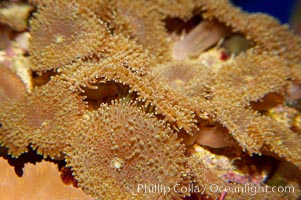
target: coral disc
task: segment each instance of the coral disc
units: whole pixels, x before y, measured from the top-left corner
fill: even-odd
[[[141,113],[143,112],[132,103],[123,103],[120,101],[116,101],[109,105],[103,104],[98,111],[90,113],[86,116],[83,124],[79,126],[79,134],[74,136],[71,141],[71,145],[67,149],[67,164],[71,166],[78,181],[80,186],[89,194],[96,198],[105,199],[171,199],[175,197],[183,196],[187,194],[179,194],[172,190],[174,185],[184,183],[183,177],[186,167],[186,159],[184,156],[184,146],[179,143],[175,134],[160,121],[150,114]],[[142,189],[138,189],[141,184],[146,185],[143,187],[151,187],[156,184],[171,189],[168,193],[160,192],[146,192]]]

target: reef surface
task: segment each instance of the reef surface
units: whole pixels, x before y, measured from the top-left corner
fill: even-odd
[[[25,182],[19,182],[9,173],[5,178],[7,184],[11,184],[15,199],[36,197],[57,198],[66,191],[64,199],[187,199],[299,199],[301,194],[301,39],[286,25],[282,25],[275,19],[263,13],[246,13],[226,0],[75,0],[70,1],[58,0],[0,1],[0,121],[1,167],[8,172],[14,166],[16,174]],[[61,176],[62,185],[45,177],[55,174],[55,164]],[[43,172],[30,180],[28,173],[39,173]],[[42,193],[48,187],[57,192]],[[26,183],[35,185],[31,192]],[[64,184],[74,185],[65,190]],[[37,185],[46,185],[38,190]],[[5,165],[5,159],[11,166]],[[7,186],[0,186],[1,190]]]

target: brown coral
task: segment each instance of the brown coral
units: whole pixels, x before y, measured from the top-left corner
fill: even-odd
[[[169,87],[170,87],[181,92],[182,93],[186,93],[187,86],[193,82],[196,77],[202,73],[201,75],[205,75],[205,73],[210,71],[207,67],[199,64],[195,62],[173,61],[174,62],[169,62],[164,64],[158,65],[153,68],[152,67],[152,71],[159,75],[168,83]]]
[[[227,0],[218,0],[220,1],[212,0],[201,0],[197,2],[203,12],[202,16],[208,19],[214,18],[227,25],[233,28],[233,31],[243,33],[249,39],[255,42],[259,45],[264,49],[270,51],[287,59],[293,62],[293,63],[297,63],[301,61],[300,57],[301,51],[300,49],[301,41],[300,37],[293,34],[287,26],[281,25],[277,20],[272,17],[265,14],[257,13],[253,14],[249,14],[244,12],[238,8],[234,6]]]
[[[288,160],[299,166],[300,166],[299,157],[300,154],[299,149],[292,148],[292,143],[297,144],[300,138],[289,130],[278,131],[280,127],[276,128],[271,128],[271,124],[276,124],[269,119],[260,115],[260,114],[245,108],[251,101],[255,101],[261,99],[267,94],[274,92],[283,92],[287,84],[287,80],[291,75],[289,66],[285,60],[267,53],[259,55],[257,51],[250,50],[236,57],[234,61],[223,64],[216,74],[207,67],[199,64],[194,64],[182,61],[183,62],[165,64],[155,68],[153,70],[160,74],[167,82],[169,86],[179,91],[183,94],[196,99],[198,103],[195,109],[200,111],[199,117],[203,117],[202,113],[208,113],[219,122],[225,126],[243,148],[248,150],[251,153],[259,153],[264,144],[268,145],[271,151],[276,152],[280,157],[284,156]],[[291,136],[284,140],[284,135]],[[269,85],[272,82],[278,84]],[[276,140],[275,141],[275,137],[280,137]],[[206,141],[197,141],[201,143]]]
[[[171,0],[167,1],[163,0],[154,0],[152,1],[158,11],[162,13],[166,16],[171,18],[176,17],[174,18],[179,18],[185,20],[186,20],[192,17],[193,13],[193,11],[196,7],[197,5],[195,1],[193,0]]]
[[[27,94],[20,98],[15,102],[11,102],[0,104],[3,110],[0,114],[0,120],[2,124],[2,131],[0,135],[0,140],[3,145],[9,148],[9,153],[16,157],[17,157],[22,153],[27,151],[29,144],[41,154],[46,157],[48,156],[52,157],[59,156],[65,147],[66,145],[65,141],[68,137],[66,134],[68,131],[76,122],[80,117],[86,107],[82,98],[67,89],[67,85],[62,82],[53,82],[35,89],[32,93]]]
[[[245,55],[240,56],[230,65],[223,66],[220,70],[216,79],[217,83],[214,87],[214,96],[211,107],[215,110],[212,110],[218,121],[224,125],[239,143],[251,153],[255,152],[259,153],[260,148],[265,144],[269,146],[270,150],[276,152],[280,157],[284,156],[288,160],[300,167],[300,149],[293,147],[301,141],[298,136],[288,129],[286,129],[274,121],[263,116],[256,112],[243,108],[251,101],[255,101],[261,98],[266,94],[273,92],[282,92],[285,88],[287,84],[287,79],[290,75],[288,65],[279,58],[266,55],[259,55],[251,61],[250,52]],[[269,83],[277,83],[272,85],[269,88]]]
[[[155,66],[152,70],[156,75],[160,76],[166,85],[182,94],[183,95],[188,97],[192,100],[192,97],[198,97],[206,95],[210,92],[209,84],[213,82],[213,78],[214,74],[212,69],[205,65],[198,62],[180,61],[173,61]]]
[[[72,84],[71,89],[76,90],[79,88],[88,86],[93,88],[93,84],[100,82],[113,81],[130,87],[130,93],[134,92],[138,95],[137,100],[145,102],[145,107],[150,104],[155,106],[156,110],[155,114],[162,114],[177,130],[182,128],[189,132],[194,126],[194,114],[189,109],[192,103],[184,97],[165,87],[163,83],[157,80],[160,77],[157,77],[147,70],[155,63],[153,59],[147,57],[147,54],[139,54],[131,49],[124,48],[118,51],[116,47],[112,50],[108,47],[108,52],[115,52],[110,54],[110,56],[97,62],[93,60],[79,61],[67,66],[60,70],[62,79],[66,80]],[[118,47],[119,36],[117,36],[117,42],[113,43]]]
[[[232,62],[228,64],[223,65],[216,76],[216,83],[214,87],[215,93],[216,98],[225,98],[226,96],[233,101],[241,101],[242,103],[246,103],[251,101],[255,101],[261,98],[266,94],[272,92],[279,92],[284,91],[285,86],[289,83],[286,81],[291,75],[289,66],[286,61],[280,57],[274,56],[267,53],[258,54],[251,49],[246,53],[239,56]],[[271,85],[270,83],[275,83]]]
[[[101,8],[99,9],[103,12],[98,12],[101,19],[107,22],[112,30],[115,34],[122,34],[127,37],[135,40],[137,43],[142,45],[145,49],[149,50],[150,54],[154,55],[159,63],[160,62],[170,59],[170,52],[171,48],[167,40],[167,32],[165,28],[163,20],[163,15],[158,10],[156,5],[154,2],[141,0],[142,1],[132,1],[128,0],[122,1],[108,1],[104,0],[99,2]]]
[[[149,186],[152,184],[161,184],[168,187],[172,187],[176,184],[182,184],[186,160],[183,153],[185,147],[179,144],[174,133],[160,121],[150,114],[145,114],[132,103],[117,101],[110,105],[102,104],[98,111],[86,115],[84,121],[83,125],[79,125],[78,133],[73,136],[71,140],[71,145],[66,149],[67,157],[67,163],[73,169],[80,186],[89,194],[97,198],[112,199],[172,199],[173,196],[178,199],[180,195],[171,190],[168,194],[158,193],[145,193],[137,190],[138,185],[143,183]]]
[[[258,152],[264,143],[269,144],[272,151],[279,151],[278,155],[283,156],[284,154],[286,158],[299,166],[299,149],[292,148],[291,142],[301,140],[297,136],[288,130],[282,131],[278,128],[272,128],[271,124],[275,123],[255,112],[244,108],[249,102],[258,100],[266,94],[273,92],[283,92],[287,84],[287,79],[290,75],[288,65],[278,57],[275,57],[263,54],[252,58],[252,54],[249,50],[247,54],[237,57],[234,62],[221,68],[216,77],[217,82],[213,89],[214,93],[212,104],[213,112],[216,117],[229,131],[239,143],[250,152]],[[283,144],[283,137],[287,134],[289,136]],[[275,137],[280,137],[279,141],[275,140]],[[269,83],[275,83],[270,86]],[[289,151],[286,150],[288,147]]]
[[[78,4],[70,2],[68,3],[61,0],[55,0],[57,1],[46,2],[38,7],[38,12],[34,14],[34,16],[30,24],[30,30],[32,37],[30,43],[30,47],[31,61],[33,65],[32,70],[43,71],[58,68],[65,64],[69,63],[78,58],[82,58],[90,56],[99,49],[102,42],[102,38],[105,37],[106,29],[102,22],[90,11],[86,9],[82,9]]]
[[[92,79],[92,83],[98,79],[104,81],[112,81],[126,85],[130,86],[129,94],[134,92],[138,94],[137,100],[145,103],[145,107],[150,105],[155,107],[155,114],[162,114],[165,118],[168,121],[172,124],[175,129],[183,129],[190,132],[194,125],[194,114],[189,110],[190,102],[178,94],[172,91],[167,88],[153,76],[147,74],[141,77],[127,69],[122,63],[118,64],[116,63],[112,66],[110,66],[113,60],[109,59],[99,63],[83,63],[77,64],[72,67],[75,67],[81,65],[84,67],[88,67],[94,71],[98,72],[90,78],[82,77],[88,80],[81,83],[81,85],[85,86],[86,81],[89,85],[89,79]],[[97,78],[96,80],[93,76]]]
[[[259,163],[255,168],[264,164],[268,166],[260,178],[260,183],[274,173],[274,164],[291,162],[301,169],[300,134],[300,39],[273,19],[261,14],[248,14],[235,7],[226,0],[187,0],[120,1],[100,0],[85,1],[81,0],[66,1],[28,0],[38,8],[31,21],[30,33],[25,32],[24,36],[31,36],[29,56],[32,66],[26,73],[26,82],[28,93],[22,91],[16,95],[10,95],[9,87],[15,82],[19,84],[14,74],[10,74],[12,81],[4,76],[9,73],[0,68],[0,82],[6,83],[1,87],[0,142],[15,157],[33,147],[39,154],[57,159],[61,153],[68,153],[67,161],[85,192],[97,198],[116,199],[179,199],[194,191],[162,193],[137,193],[138,184],[165,184],[171,188],[178,183],[184,186],[189,182],[186,159],[195,143],[205,146],[214,155],[221,154],[225,157],[236,156],[243,168],[252,169],[248,161],[258,162],[256,158],[270,158],[274,163]],[[206,166],[201,158],[193,159],[189,156],[192,173],[199,185],[214,182],[231,186],[226,181],[235,181],[229,173],[223,180],[218,176],[217,169]],[[28,54],[26,45],[19,43],[16,36],[4,43],[5,52],[0,52],[0,59],[9,65],[25,64]],[[285,122],[279,115],[271,114],[276,105],[285,107],[282,115],[291,122]],[[253,197],[241,194],[227,194],[226,199],[239,198],[248,199]],[[258,198],[280,198],[272,194],[260,194]],[[18,52],[19,47],[21,60],[10,54]],[[176,138],[184,138],[185,149]],[[299,184],[288,177],[287,183]],[[214,198],[221,195],[208,193]],[[291,109],[296,117],[289,116]],[[208,162],[213,161],[212,157],[208,157]]]

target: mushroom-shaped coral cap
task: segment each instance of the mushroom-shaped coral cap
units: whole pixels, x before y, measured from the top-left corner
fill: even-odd
[[[177,193],[173,188],[177,184],[181,185],[188,182],[184,180],[186,165],[186,159],[184,155],[184,146],[178,141],[176,136],[169,127],[167,127],[160,121],[151,114],[145,114],[133,103],[119,101],[115,101],[110,105],[102,104],[98,111],[87,114],[84,118],[84,123],[78,126],[79,131],[70,141],[71,145],[66,148],[67,158],[67,164],[72,167],[75,177],[84,191],[96,198],[103,199],[178,199],[186,194]],[[169,192],[160,191],[154,192],[145,192],[154,185],[166,188],[171,188]]]
[[[66,135],[69,129],[75,125],[76,121],[84,111],[87,105],[83,102],[83,98],[68,90],[66,83],[52,81],[46,85],[37,88],[31,93],[26,94],[17,101],[5,104],[0,114],[0,120],[2,124],[2,130],[0,133],[0,142],[5,146],[9,148],[9,153],[10,153],[17,158],[21,153],[26,152],[29,144],[41,154],[52,157],[59,156],[61,152],[65,147],[68,136]]]
[[[31,61],[33,65],[33,70],[42,71],[57,68],[65,64],[69,63],[78,58],[87,57],[97,50],[106,31],[104,26],[90,10],[80,8],[78,4],[65,1],[58,0],[54,1],[45,1],[44,4],[38,4],[38,12],[34,14],[34,18],[32,19],[30,24],[31,26],[30,30],[32,38],[31,37],[30,48]]]
[[[135,38],[138,44],[140,44],[152,54],[156,56],[158,62],[161,62],[169,58],[169,54],[170,48],[166,38],[167,36],[167,32],[164,26],[162,15],[157,11],[152,1],[130,1],[116,1],[116,10],[114,18],[111,23],[116,27],[117,31],[124,34],[131,38]]]
[[[263,50],[271,51],[275,54],[280,56],[288,60],[293,63],[300,63],[300,48],[301,40],[299,36],[293,34],[287,25],[281,25],[277,20],[272,17],[265,14],[259,13],[254,13],[250,14],[242,11],[241,9],[236,7],[228,0],[198,0],[198,3],[202,11],[204,11],[202,15],[205,19],[210,19],[214,18],[230,27],[232,27],[233,31],[242,33],[249,39],[260,45]]]
[[[216,91],[216,96],[224,96],[229,95],[233,101],[237,96],[239,101],[253,101],[257,100],[262,97],[266,94],[270,92],[277,92],[284,88],[290,75],[290,69],[288,64],[285,60],[278,56],[275,56],[267,52],[258,54],[257,55],[256,50],[251,49],[235,58],[234,62],[224,65],[219,71],[216,77],[216,85],[214,86]]]
[[[205,93],[206,89],[205,85],[212,81],[210,77],[214,76],[213,75],[212,70],[208,67],[202,64],[196,62],[182,61],[173,61],[158,65],[152,68],[153,72],[159,74],[166,82],[168,86],[174,89],[184,95],[192,97],[193,96],[200,96]]]
[[[182,61],[175,61],[171,62],[165,63],[161,65],[157,65],[156,67],[152,68],[153,71],[159,74],[167,81],[169,86],[174,89],[179,91],[184,92],[185,88],[189,83],[195,76],[199,75],[198,72],[203,69],[199,65],[186,62]]]

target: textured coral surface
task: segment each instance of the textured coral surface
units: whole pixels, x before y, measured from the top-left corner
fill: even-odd
[[[287,25],[283,25],[270,16],[262,13],[247,13],[231,4],[228,0],[70,0],[19,0],[0,1],[0,155],[1,175],[0,195],[9,195],[15,199],[142,199],[178,200],[221,199],[299,199],[301,194],[301,40]],[[13,174],[13,166],[19,178]],[[220,188],[215,191],[211,186]]]

